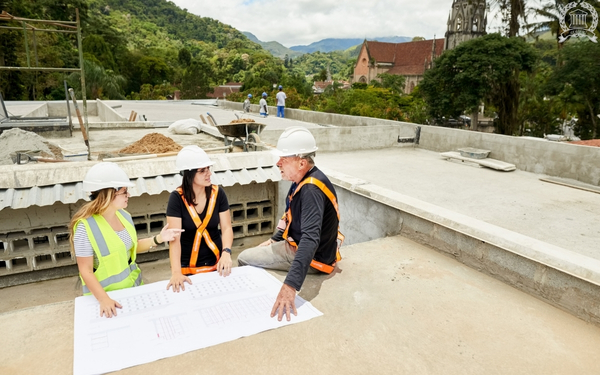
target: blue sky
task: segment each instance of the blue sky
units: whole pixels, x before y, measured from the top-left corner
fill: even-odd
[[[176,4],[194,14],[215,19],[232,26],[241,31],[251,32],[262,41],[277,41],[287,47],[309,44],[327,38],[368,38],[388,36],[421,36],[431,39],[435,35],[442,39],[446,30],[446,25],[452,0],[402,0],[398,1],[376,0],[296,0],[292,1],[278,0],[222,0],[212,1],[172,0]],[[493,31],[490,25],[492,17],[488,17],[488,32]]]

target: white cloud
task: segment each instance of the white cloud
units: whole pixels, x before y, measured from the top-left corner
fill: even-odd
[[[439,38],[443,37],[446,30],[446,24],[452,1],[448,0],[393,1],[383,0],[360,1],[356,0],[298,0],[292,1],[278,0],[222,0],[214,1],[172,0],[177,5],[194,14],[215,19],[232,26],[241,31],[251,32],[262,41],[277,41],[288,47],[307,44],[327,38],[368,38],[390,36],[423,36],[429,39],[435,35]]]

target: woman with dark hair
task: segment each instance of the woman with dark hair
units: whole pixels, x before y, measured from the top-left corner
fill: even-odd
[[[145,252],[164,241],[170,241],[179,236],[181,228],[168,229],[168,223],[160,233],[152,238],[138,239],[131,215],[126,211],[129,195],[128,188],[135,186],[120,167],[111,162],[103,162],[95,165],[88,171],[83,181],[83,190],[91,193],[90,197],[91,201],[85,204],[76,212],[71,221],[69,227],[72,254],[76,257],[84,294],[93,294],[100,304],[100,316],[112,317],[117,315],[117,309],[122,307],[120,303],[110,298],[106,292],[142,285],[141,271],[135,262],[137,253]]]
[[[210,167],[214,164],[203,150],[197,146],[186,146],[177,154],[176,165],[183,177],[181,186],[171,193],[167,208],[167,222],[170,228],[184,229],[181,237],[170,243],[171,279],[167,286],[168,290],[172,285],[174,291],[185,290],[184,283],[192,284],[189,275],[205,272],[218,271],[219,275],[226,276],[230,274],[232,265],[231,248],[233,241],[233,233],[227,196],[222,188],[211,183],[211,172]]]

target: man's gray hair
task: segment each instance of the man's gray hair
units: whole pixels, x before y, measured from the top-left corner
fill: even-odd
[[[309,165],[313,166],[315,165],[314,158],[316,154],[317,153],[313,152],[312,153],[301,155],[299,155],[300,158],[308,161]]]

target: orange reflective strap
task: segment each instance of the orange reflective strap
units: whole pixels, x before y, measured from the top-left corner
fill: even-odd
[[[315,260],[311,260],[310,266],[322,272],[329,274],[331,274],[335,268],[336,262],[335,262],[331,265],[329,265],[319,262]]]
[[[217,265],[212,266],[194,267],[190,267],[182,268],[181,270],[183,275],[203,273],[215,271],[217,269]]]
[[[335,196],[327,186],[321,181],[313,177],[310,177],[303,180],[289,197],[290,205],[293,198],[300,189],[300,188],[306,184],[312,184],[318,187],[329,199],[334,207],[335,208],[338,220],[340,220],[340,216],[337,201]],[[340,231],[338,226],[338,233],[337,238],[339,242],[336,253],[336,261],[331,265],[324,264],[313,259],[310,265],[317,270],[330,274],[334,270],[336,262],[342,259],[339,249],[342,245],[345,237]],[[289,208],[284,214],[287,224],[282,237],[296,249],[298,246],[292,238],[288,236],[289,229],[292,221],[291,208]]]
[[[296,194],[297,190],[298,192],[302,186],[306,184],[312,184],[317,186],[329,199],[333,205],[335,209],[337,214],[338,220],[340,220],[340,216],[337,201],[334,194],[328,188],[323,182],[313,177],[309,177],[301,182],[297,187],[292,196]]]
[[[191,255],[189,267],[185,268],[182,268],[182,273],[191,274],[216,270],[216,265],[212,266],[195,267],[199,253],[199,249],[203,238],[216,257],[217,262],[219,261],[220,257],[219,249],[212,240],[206,228],[212,217],[216,203],[218,192],[218,185],[212,185],[210,199],[208,205],[208,210],[206,215],[204,221],[201,220],[194,206],[189,204],[184,197],[181,187],[177,189],[193,221],[197,228]]]

